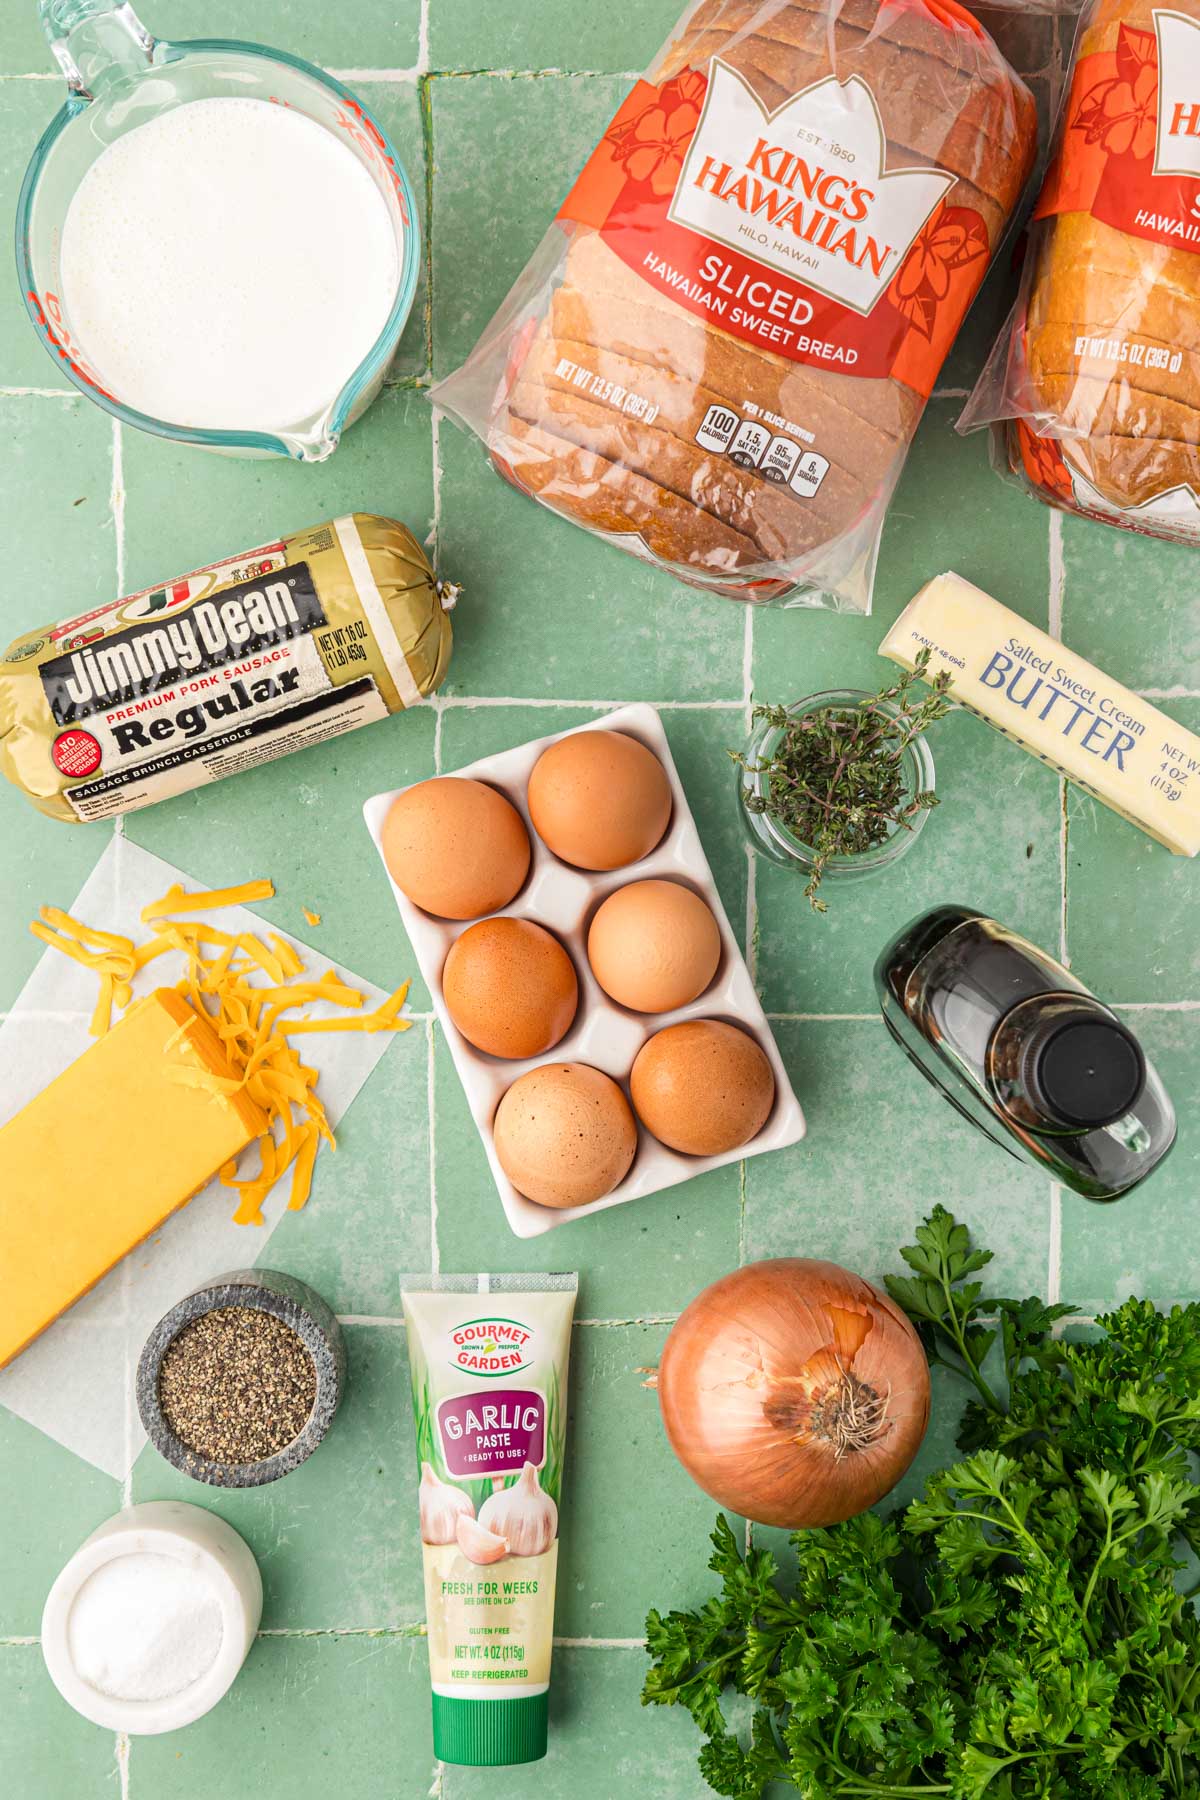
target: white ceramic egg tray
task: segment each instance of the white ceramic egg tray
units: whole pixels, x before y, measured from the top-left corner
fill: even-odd
[[[529,1060],[507,1061],[482,1054],[464,1039],[447,1013],[441,990],[441,971],[454,940],[473,923],[441,920],[419,909],[392,883],[395,899],[448,1041],[512,1231],[521,1238],[535,1237],[561,1224],[661,1191],[711,1169],[793,1144],[805,1136],[805,1120],[719,896],[659,716],[651,705],[627,705],[576,730],[614,729],[635,738],[659,757],[671,784],[674,811],[665,837],[649,856],[615,871],[581,872],[555,858],[532,827],[526,799],[528,779],[542,751],[570,732],[545,737],[452,772],[484,782],[503,793],[518,810],[529,832],[532,856],[527,882],[503,913],[539,923],[556,935],[571,956],[579,982],[579,1008],[570,1031],[549,1053]],[[517,1192],[498,1163],[491,1124],[503,1094],[527,1069],[549,1062],[574,1061],[589,1064],[612,1076],[629,1098],[629,1073],[642,1044],[670,1023],[712,1017],[745,1028],[770,1059],[776,1083],[772,1112],[755,1139],[721,1156],[692,1157],[669,1150],[638,1125],[638,1149],[627,1176],[609,1195],[588,1205],[559,1210],[538,1205]],[[629,883],[652,878],[674,879],[699,894],[711,908],[720,929],[723,949],[715,980],[694,1003],[666,1014],[638,1014],[613,1002],[598,985],[587,960],[586,939],[592,916],[606,897]],[[387,810],[402,789],[374,796],[364,806],[364,817],[378,851]]]

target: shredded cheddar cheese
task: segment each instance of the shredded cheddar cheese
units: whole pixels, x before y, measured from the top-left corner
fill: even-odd
[[[304,918],[310,927],[318,927],[322,922],[322,914],[304,906],[302,910]]]
[[[165,896],[142,909],[141,918],[144,924],[180,912],[210,911],[225,907],[246,905],[252,902],[273,897],[276,891],[270,879],[260,878],[239,885],[221,889],[187,893],[176,883]]]
[[[318,1072],[304,1063],[289,1041],[293,1036],[343,1031],[407,1031],[411,1022],[400,1016],[410,987],[407,981],[373,1011],[363,1012],[364,996],[329,967],[318,979],[309,975],[295,946],[277,933],[226,932],[188,915],[213,908],[238,906],[274,895],[273,883],[263,879],[224,889],[187,893],[177,885],[140,912],[153,935],[139,946],[124,936],[99,930],[54,907],[43,906],[29,929],[42,941],[98,976],[98,994],[90,1030],[97,1038],[110,1030],[114,1007],[121,1012],[133,1001],[132,978],[151,961],[170,953],[183,959],[184,970],[175,987],[192,1011],[171,1038],[174,1045],[198,1018],[205,1018],[220,1038],[234,1073],[230,1078],[184,1062],[170,1068],[171,1079],[219,1096],[243,1093],[265,1112],[269,1128],[257,1139],[258,1169],[247,1174],[232,1160],[220,1170],[221,1184],[237,1193],[236,1223],[263,1224],[262,1203],[276,1182],[291,1170],[288,1208],[299,1211],[309,1198],[320,1140],[336,1150],[336,1141],[316,1089]],[[282,1020],[284,1015],[317,1003],[343,1008],[343,1016]],[[321,920],[304,909],[310,924]]]

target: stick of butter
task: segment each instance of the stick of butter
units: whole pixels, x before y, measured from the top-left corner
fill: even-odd
[[[119,1022],[0,1129],[0,1364],[1,1368],[194,1194],[228,1160],[268,1127],[265,1116],[242,1090],[224,1094],[219,1084],[237,1085],[215,1030],[174,990],[160,989],[130,1006]],[[195,1071],[203,1084],[191,1086],[186,1078]],[[217,1078],[215,1090],[202,1082],[206,1075]]]
[[[955,573],[946,573],[931,580],[911,601],[879,648],[883,655],[911,670],[924,647],[932,651],[926,677],[949,671],[951,697],[1180,856],[1200,852],[1200,740],[1149,703]]]

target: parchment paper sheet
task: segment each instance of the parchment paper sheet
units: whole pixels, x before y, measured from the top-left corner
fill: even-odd
[[[133,1399],[133,1377],[141,1347],[153,1325],[176,1300],[208,1279],[264,1260],[264,1247],[286,1207],[290,1170],[264,1201],[264,1227],[233,1225],[237,1195],[214,1180],[0,1373],[0,1403],[111,1476],[123,1481],[145,1441]],[[0,1028],[0,1124],[4,1123],[92,1043],[88,1030],[97,991],[96,976],[48,947]],[[144,941],[150,930],[139,921],[140,909],[176,883],[191,891],[206,885],[116,834],[68,911],[88,924]],[[318,1092],[335,1127],[397,1034],[348,1032],[310,1038],[312,1064],[320,1069]],[[364,994],[364,1011],[380,1004],[386,995],[342,967],[327,951],[314,950],[245,908],[225,908],[212,914],[190,914],[230,933],[275,931],[289,940],[314,977],[331,965]],[[137,974],[134,996],[174,983],[182,972],[181,959],[164,956]],[[333,1016],[342,1010],[322,1004],[308,1009],[308,1017]],[[62,905],[65,897],[47,893],[46,902]],[[249,1150],[249,1167],[257,1167],[257,1151]]]

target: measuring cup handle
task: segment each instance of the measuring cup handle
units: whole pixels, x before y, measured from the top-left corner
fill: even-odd
[[[157,40],[143,25],[127,0],[38,0],[39,18],[53,54],[67,82],[71,95],[84,103],[90,100],[105,86],[140,69],[152,60]]]

